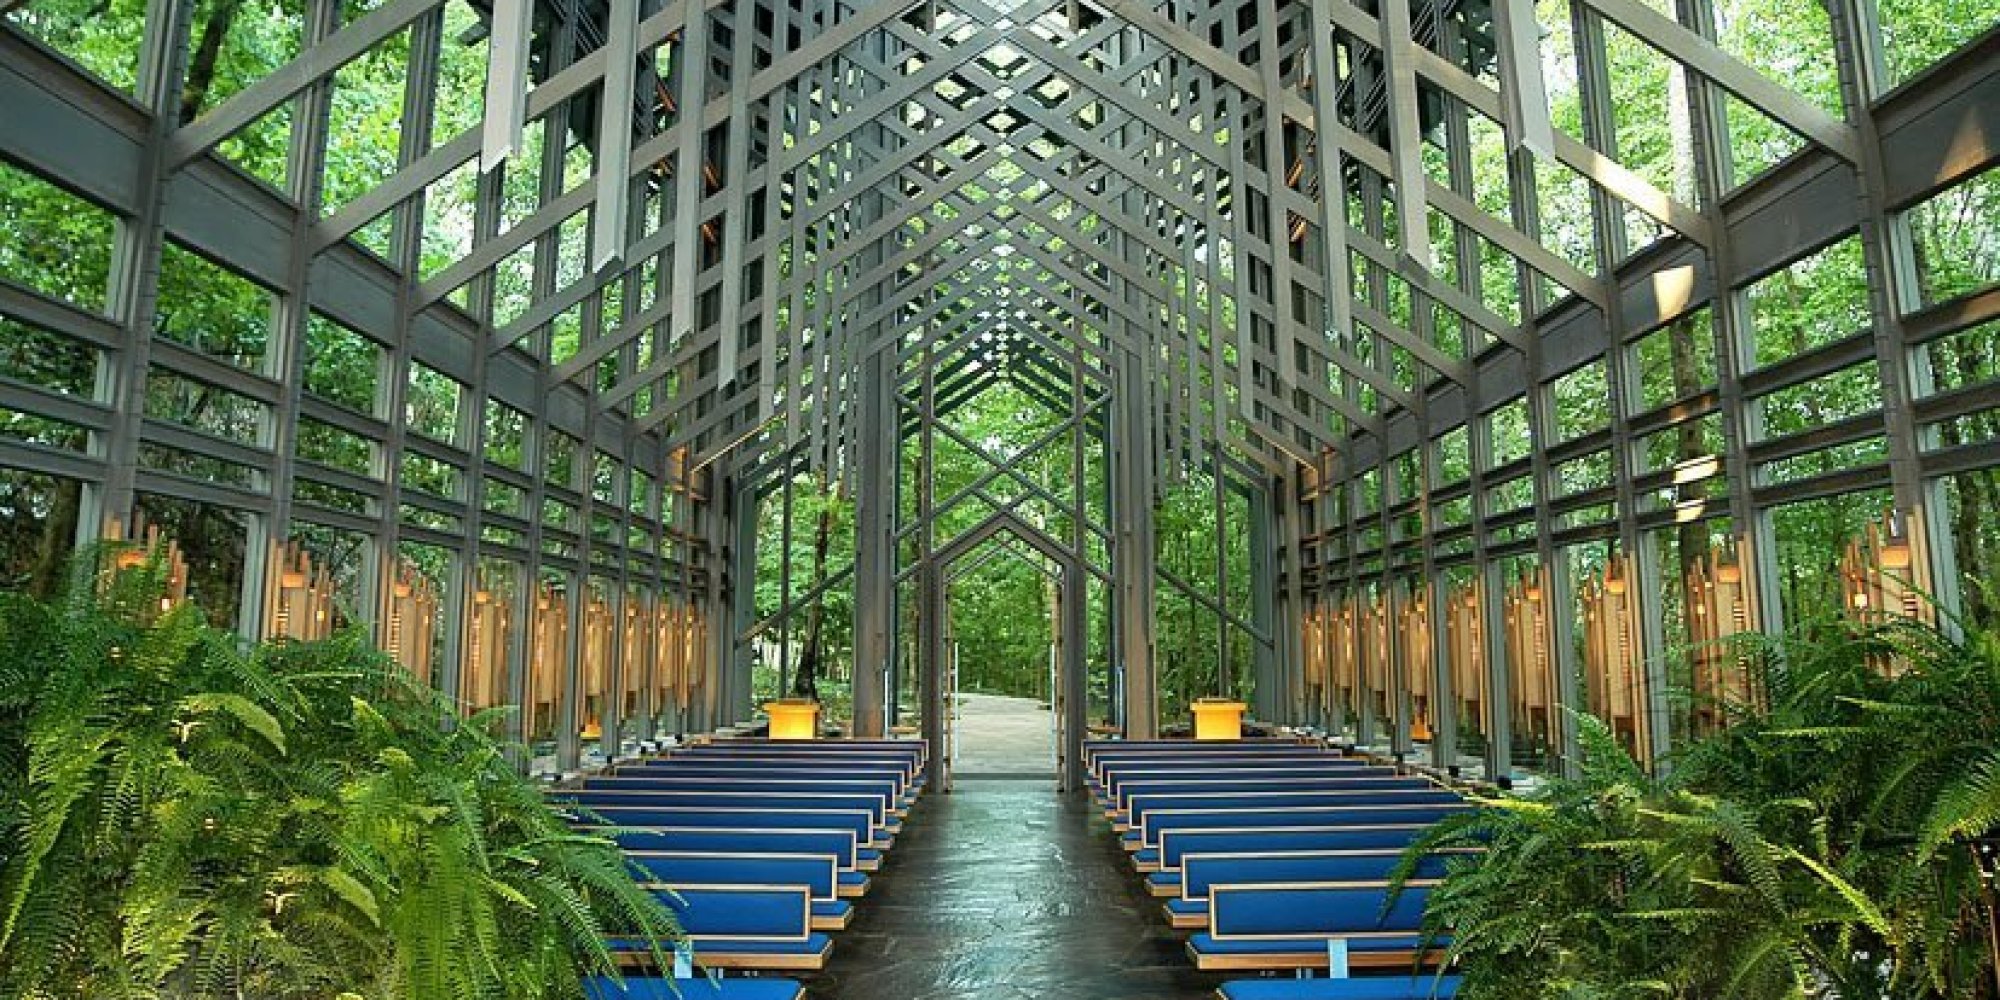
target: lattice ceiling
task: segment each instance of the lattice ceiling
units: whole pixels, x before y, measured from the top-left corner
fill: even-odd
[[[418,151],[394,177],[320,222],[316,247],[345,238],[475,159],[487,170],[574,171],[561,157],[536,163],[521,155],[523,126],[541,118],[589,153],[587,173],[551,184],[527,218],[481,237],[455,263],[416,285],[416,302],[440,305],[553,234],[588,219],[591,266],[537,285],[532,306],[493,329],[491,349],[542,343],[564,312],[587,305],[604,319],[549,359],[555,379],[591,386],[595,405],[627,413],[669,453],[686,447],[697,463],[812,440],[810,463],[839,472],[849,464],[848,426],[865,358],[892,350],[902,379],[929,365],[970,392],[992,378],[1048,391],[1079,366],[1094,385],[1146,393],[1158,463],[1185,462],[1216,446],[1280,469],[1381,430],[1386,413],[1419,407],[1427,385],[1472,382],[1472,359],[1495,343],[1525,349],[1521,315],[1562,295],[1607,307],[1613,285],[1548,245],[1519,184],[1538,159],[1663,228],[1706,245],[1708,217],[1593,146],[1551,127],[1537,26],[1530,5],[1449,0],[1252,0],[1215,6],[1066,0],[921,3],[712,2],[605,0],[575,6],[492,0],[484,125]],[[1851,158],[1852,129],[1638,0],[1587,0],[1589,10],[1809,141]],[[172,136],[168,166],[184,163],[437,7],[440,0],[394,0],[337,29],[284,68]],[[1468,127],[1505,134],[1500,204],[1469,174]],[[1503,261],[1522,289],[1517,311],[1496,307],[1473,253]]]

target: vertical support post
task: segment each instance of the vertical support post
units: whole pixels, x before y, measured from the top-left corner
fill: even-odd
[[[1064,657],[1061,682],[1065,685],[1065,717],[1063,727],[1062,766],[1060,786],[1064,792],[1085,788],[1082,767],[1082,747],[1086,724],[1086,677],[1087,661],[1083,642],[1086,631],[1087,578],[1080,556],[1074,553],[1062,562]]]
[[[894,559],[896,551],[894,524],[898,471],[896,393],[885,391],[864,392],[859,400],[859,460],[857,469],[854,607],[853,732],[858,737],[882,737],[886,731],[886,674],[894,631]],[[862,360],[863,386],[884,387],[892,385],[893,374],[888,363],[889,351],[877,351]]]
[[[1873,102],[1886,88],[1887,76],[1876,4],[1838,0],[1828,4],[1844,105],[1859,135],[1859,237],[1862,244],[1874,349],[1880,381],[1893,501],[1904,528],[1923,534],[1911,548],[1918,554],[1911,567],[1916,586],[1954,608],[1957,574],[1940,572],[1956,561],[1940,484],[1925,483],[1921,455],[1926,446],[1934,445],[1937,432],[1918,422],[1914,402],[1918,389],[1927,387],[1927,372],[1912,350],[1904,315],[1922,305],[1912,237],[1907,227],[1896,224],[1886,180],[1885,149]],[[1947,627],[1957,627],[1951,616],[1939,616]]]
[[[1267,491],[1250,490],[1250,522],[1248,526],[1251,622],[1264,633],[1264,638],[1251,637],[1253,677],[1252,711],[1255,718],[1269,722],[1282,722],[1287,715],[1285,691],[1276,648],[1278,636],[1275,620],[1276,561],[1274,557],[1273,504]],[[1226,606],[1227,589],[1218,591]],[[1218,520],[1219,529],[1228,522]]]
[[[319,218],[332,82],[321,78],[292,102],[297,119],[289,151],[288,186],[302,209],[293,223],[283,291],[271,318],[267,369],[281,387],[277,405],[264,412],[259,439],[272,447],[272,463],[267,475],[272,505],[267,516],[252,519],[246,540],[239,632],[247,637],[265,635],[266,595],[272,574],[280,571],[270,557],[274,545],[287,538],[292,511],[297,447],[298,418],[304,372],[306,335],[309,322],[310,222]],[[320,0],[306,4],[304,46],[310,49],[338,29],[339,5]]]
[[[1114,487],[1113,508],[1116,527],[1116,587],[1124,700],[1124,735],[1129,739],[1152,739],[1158,735],[1157,680],[1154,651],[1154,613],[1155,541],[1153,531],[1154,465],[1148,445],[1151,432],[1140,360],[1129,352],[1122,357],[1116,386],[1118,409],[1108,415]]]
[[[740,639],[755,621],[755,585],[758,565],[756,508],[753,485],[743,484],[733,488],[733,518],[711,518],[711,524],[719,526],[716,536],[733,527],[735,534],[733,542],[726,547],[729,585],[726,594],[729,627],[715,630],[726,638],[727,657],[718,660],[715,726],[736,724],[750,717],[754,710],[753,659],[746,643]]]
[[[942,621],[945,610],[944,581],[936,560],[935,501],[935,356],[927,346],[923,353],[919,406],[920,460],[918,475],[918,533],[922,561],[918,575],[919,692],[922,734],[929,747],[929,780],[933,788],[949,792],[949,772],[944,751],[944,713],[947,709],[943,680],[947,651]]]
[[[1484,652],[1488,671],[1486,779],[1495,782],[1512,779],[1512,748],[1511,689],[1508,661],[1508,644],[1505,626],[1504,596],[1505,580],[1498,563],[1483,559],[1480,565],[1480,595],[1482,635],[1486,644]]]
[[[1423,593],[1414,599],[1425,601],[1429,624],[1433,667],[1431,720],[1431,764],[1438,769],[1450,768],[1457,763],[1458,720],[1458,697],[1454,684],[1452,665],[1453,650],[1448,625],[1450,613],[1450,589],[1447,580],[1435,571],[1434,564],[1427,556]]]
[[[114,519],[128,522],[134,508],[139,445],[144,420],[147,374],[157,301],[167,193],[164,158],[168,139],[178,128],[194,5],[193,0],[165,0],[147,5],[136,95],[149,111],[148,139],[134,187],[140,193],[138,214],[120,225],[106,299],[121,320],[123,348],[101,365],[96,397],[110,402],[114,416],[102,443],[106,472],[101,486],[85,492],[85,512],[79,518],[79,543],[95,542]]]
[[[674,53],[681,84],[678,96],[680,142],[675,161],[672,209],[675,228],[672,259],[671,334],[668,342],[677,348],[690,342],[697,329],[696,302],[701,252],[702,161],[704,142],[710,16],[705,2],[691,3],[680,49]],[[718,388],[734,379],[736,338],[726,333],[719,339]]]

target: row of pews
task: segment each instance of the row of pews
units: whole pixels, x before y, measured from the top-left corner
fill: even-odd
[[[803,988],[781,974],[823,969],[832,951],[831,933],[847,927],[874,871],[878,870],[923,787],[927,747],[915,740],[777,741],[727,738],[616,766],[551,794],[578,827],[613,837],[671,908],[688,938],[688,946],[672,957],[672,968],[660,969],[646,941],[612,941],[613,950],[630,970],[621,983],[604,977],[584,984],[593,1000],[799,1000]]]
[[[1102,740],[1086,742],[1084,757],[1090,788],[1173,927],[1190,933],[1186,950],[1199,970],[1261,975],[1227,982],[1217,991],[1224,1000],[1409,1000],[1456,995],[1458,978],[1436,973],[1437,949],[1425,950],[1421,929],[1430,884],[1443,875],[1443,859],[1428,859],[1392,902],[1388,879],[1406,846],[1428,825],[1468,806],[1457,794],[1426,779],[1293,739],[1250,739],[1224,742]]]

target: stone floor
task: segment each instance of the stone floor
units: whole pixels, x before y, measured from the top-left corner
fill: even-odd
[[[850,928],[837,934],[829,968],[804,980],[812,1000],[1073,1000],[1208,1000],[1220,979],[1193,971],[1178,935],[1169,929],[1101,817],[1084,794],[1058,794],[1049,780],[986,779],[961,783],[952,794],[926,793],[872,884]]]

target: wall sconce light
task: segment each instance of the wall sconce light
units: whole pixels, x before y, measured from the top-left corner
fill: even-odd
[[[1899,509],[1891,512],[1887,520],[1887,534],[1879,556],[1883,569],[1901,571],[1908,570],[1912,562],[1912,552],[1907,527],[1906,515]]]

